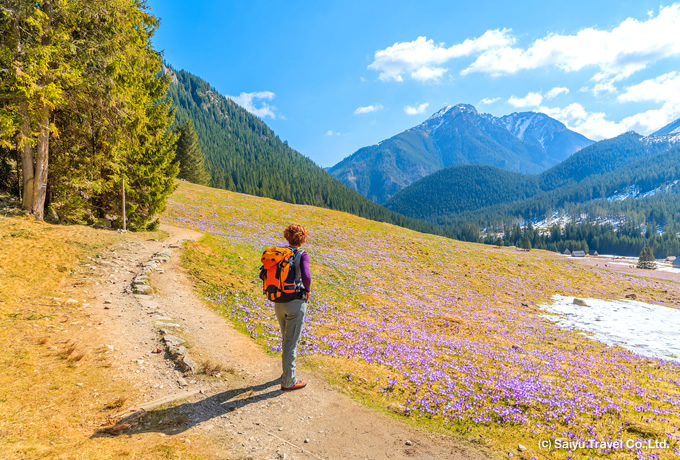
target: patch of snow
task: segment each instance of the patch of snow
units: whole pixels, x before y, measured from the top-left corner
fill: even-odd
[[[445,121],[446,120],[442,117],[441,116],[437,125],[431,128],[431,133],[433,136],[436,132],[442,125]]]
[[[561,316],[541,315],[557,323],[561,328],[588,332],[593,334],[592,338],[611,346],[620,346],[640,355],[680,362],[680,310],[637,301],[609,301],[585,298],[586,307],[573,304],[574,297],[554,295],[552,305],[541,305],[542,310]]]
[[[520,139],[524,139],[524,134],[526,130],[531,124],[533,120],[532,117],[529,117],[525,119],[516,127],[516,136]]]
[[[447,112],[451,110],[454,106],[449,105],[441,109],[429,118],[431,119],[440,118],[444,116]]]
[[[641,193],[638,187],[634,185],[629,186],[621,192],[615,192],[615,195],[610,196],[606,198],[609,202],[616,201],[621,201],[625,200],[629,198],[642,198],[655,195],[660,192],[669,192],[674,186],[678,184],[679,180],[676,180],[670,183],[662,185],[654,189],[644,193]]]
[[[674,273],[680,273],[680,268],[666,267],[661,267],[656,269],[659,271]]]
[[[680,142],[680,127],[668,134],[662,135],[652,135],[640,138],[640,141],[645,144],[649,145],[651,144],[668,143],[670,147]]]

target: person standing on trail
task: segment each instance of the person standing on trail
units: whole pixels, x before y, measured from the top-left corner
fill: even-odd
[[[264,291],[269,300],[275,301],[275,312],[282,334],[282,364],[281,391],[290,391],[303,388],[307,385],[306,381],[296,379],[296,350],[302,331],[307,305],[311,292],[310,257],[306,252],[300,248],[306,241],[308,237],[308,230],[301,224],[291,224],[282,233],[289,244],[284,248],[274,247],[265,251],[262,258],[263,266],[260,273],[260,277],[264,282]]]

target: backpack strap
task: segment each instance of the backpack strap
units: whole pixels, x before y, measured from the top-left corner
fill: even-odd
[[[301,258],[305,251],[301,249],[297,248],[290,248],[294,251],[294,255],[295,277],[296,289],[301,289],[302,285],[301,262]]]

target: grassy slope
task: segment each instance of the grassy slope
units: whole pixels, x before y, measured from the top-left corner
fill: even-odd
[[[401,414],[411,421],[477,439],[481,436],[501,453],[513,452],[521,458],[544,457],[569,458],[566,449],[552,454],[537,450],[539,438],[630,439],[645,437],[669,441],[677,450],[678,442],[664,433],[680,436],[680,366],[669,361],[643,358],[560,329],[538,315],[538,304],[556,294],[618,299],[634,291],[641,301],[678,305],[680,285],[589,270],[539,252],[528,253],[454,241],[311,206],[293,206],[266,199],[183,184],[170,201],[164,221],[201,230],[208,236],[188,250],[184,263],[198,281],[199,288],[215,307],[268,349],[276,353],[280,346],[272,308],[263,298],[257,276],[261,251],[268,246],[282,244],[281,231],[290,222],[302,222],[312,233],[306,249],[311,254],[314,289],[300,351],[305,366],[315,368],[356,397],[373,406]],[[589,452],[594,457],[629,458],[630,452]],[[518,455],[517,443],[530,448]]]
[[[78,341],[76,330],[82,326],[90,326],[87,314],[75,305],[65,303],[71,298],[83,302],[88,296],[71,275],[82,259],[105,250],[125,237],[117,233],[80,226],[53,226],[25,218],[0,218],[0,391],[0,457],[5,458],[167,458],[196,458],[196,452],[206,452],[200,443],[192,445],[192,449],[175,437],[160,437],[155,433],[90,438],[112,414],[119,412],[126,401],[139,399],[121,379],[112,379],[113,370],[103,350]],[[126,236],[130,238],[159,237],[149,233]]]

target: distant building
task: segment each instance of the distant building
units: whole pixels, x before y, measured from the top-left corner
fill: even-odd
[[[572,257],[584,257],[586,256],[585,251],[581,250],[577,250],[572,252]]]
[[[667,257],[666,257],[665,261],[668,262],[674,262],[676,260],[676,256],[669,256]]]
[[[676,268],[680,268],[680,257],[676,257],[673,262],[673,267]]]
[[[591,251],[590,255],[593,256],[599,256],[599,255],[598,251]]]
[[[562,254],[565,255],[566,255],[570,256],[571,254],[571,252],[567,249],[566,248]]]

